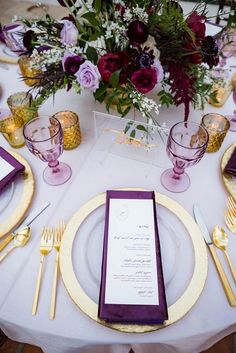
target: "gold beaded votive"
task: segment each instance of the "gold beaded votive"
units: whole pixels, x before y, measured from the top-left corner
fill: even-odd
[[[33,98],[31,94],[26,92],[17,92],[8,97],[7,102],[8,105],[15,120],[16,119],[21,119],[26,123],[37,116],[37,112],[33,107]]]
[[[23,127],[24,123],[23,120],[18,118],[16,119],[12,116],[10,111],[6,109],[2,109],[1,111],[0,109],[0,131],[12,147],[17,148],[24,146],[25,142],[25,140],[23,134]]]
[[[79,118],[77,114],[71,111],[60,111],[53,116],[57,119],[58,119],[61,124],[63,132],[64,138],[64,149],[67,150],[73,149],[77,147],[81,144],[81,133],[79,121]]]
[[[228,119],[222,115],[215,113],[211,113],[204,115],[202,118],[201,124],[205,127],[208,132],[209,136],[209,140],[206,152],[215,152],[219,150],[230,126],[230,123]]]
[[[25,84],[29,86],[32,86],[37,83],[37,76],[41,74],[41,71],[39,70],[34,69],[32,66],[32,59],[27,56],[21,56],[18,60],[18,64],[22,75],[24,80]]]

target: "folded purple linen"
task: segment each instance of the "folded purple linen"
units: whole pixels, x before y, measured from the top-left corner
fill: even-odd
[[[230,174],[234,176],[236,176],[236,148],[235,148],[225,167],[224,170],[224,172]]]
[[[105,226],[104,232],[103,255],[102,270],[100,290],[98,317],[109,322],[131,324],[163,324],[164,321],[168,319],[167,307],[166,300],[161,259],[161,254],[156,215],[155,196],[154,192],[138,191],[120,191],[107,191],[106,203]],[[149,199],[153,200],[154,222],[154,232],[156,248],[155,254],[156,256],[157,273],[158,293],[158,305],[149,305],[142,304],[137,305],[123,304],[108,304],[105,302],[107,263],[108,239],[109,235],[108,231],[109,227],[109,211],[110,199],[118,199]]]
[[[12,181],[17,177],[19,173],[23,172],[25,169],[24,165],[23,165],[2,147],[0,147],[0,193],[7,184]]]

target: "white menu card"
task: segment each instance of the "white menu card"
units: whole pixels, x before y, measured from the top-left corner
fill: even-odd
[[[107,262],[105,298],[105,304],[155,305],[159,305],[158,292],[157,269],[154,219],[153,200],[145,199],[111,199],[110,200],[109,216],[108,237]]]
[[[14,167],[3,158],[0,155],[0,180],[3,180],[10,172],[14,170]]]

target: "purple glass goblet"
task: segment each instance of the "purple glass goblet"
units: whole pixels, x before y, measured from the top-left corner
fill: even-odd
[[[182,192],[188,189],[190,185],[190,180],[189,176],[185,172],[185,168],[190,167],[199,162],[205,153],[208,142],[209,136],[207,130],[202,126],[198,124],[193,122],[188,121],[186,122],[180,122],[175,124],[171,129],[168,137],[166,150],[168,155],[174,166],[174,169],[169,169],[163,172],[161,176],[161,182],[164,187],[168,190],[172,192]]]
[[[44,171],[43,175],[44,181],[50,185],[60,185],[66,182],[70,178],[72,173],[70,168],[67,164],[58,162],[58,157],[62,154],[63,150],[63,134],[60,122],[56,118],[49,116],[40,116],[36,118],[29,121],[24,127],[23,132],[26,142],[26,144],[30,152],[39,158],[43,161],[48,162],[48,165]]]

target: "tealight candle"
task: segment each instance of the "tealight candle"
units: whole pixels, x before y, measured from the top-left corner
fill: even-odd
[[[80,145],[81,141],[81,134],[79,122],[79,118],[77,114],[71,111],[60,111],[53,116],[57,119],[58,119],[61,125],[63,131],[64,139],[64,149],[67,150],[75,148]]]
[[[215,113],[211,113],[204,115],[202,118],[201,124],[205,127],[208,132],[209,136],[209,140],[206,152],[215,152],[219,150],[230,126],[230,123],[228,119],[222,115]]]
[[[14,117],[14,119],[21,119],[26,123],[37,116],[37,111],[35,111],[32,107],[33,98],[31,94],[26,92],[17,92],[8,97],[7,102],[8,105]]]
[[[25,142],[25,140],[23,134],[23,124],[24,124],[23,120],[19,118],[15,120],[10,111],[6,109],[2,109],[4,110],[0,110],[0,131],[12,147],[17,148],[24,146]]]
[[[37,75],[38,77],[41,73],[41,71],[35,69],[31,66],[33,62],[33,61],[30,57],[26,56],[21,56],[18,60],[18,64],[24,80],[25,84],[29,86],[32,86],[37,83]]]

